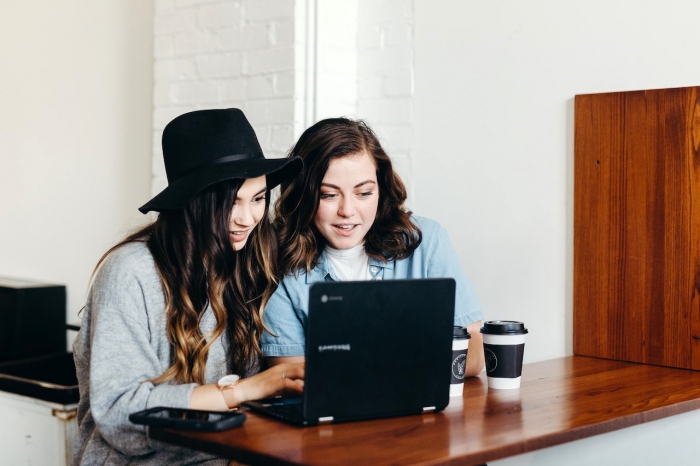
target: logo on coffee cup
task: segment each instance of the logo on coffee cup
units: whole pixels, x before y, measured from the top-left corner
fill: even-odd
[[[461,353],[453,360],[452,367],[452,374],[458,379],[464,379],[465,374],[466,358],[467,357],[465,353]]]
[[[487,373],[493,372],[496,368],[498,364],[497,358],[495,354],[492,350],[488,348],[484,348],[484,352],[486,369]]]

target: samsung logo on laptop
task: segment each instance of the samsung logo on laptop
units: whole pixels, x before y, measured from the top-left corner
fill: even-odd
[[[349,344],[336,344],[332,345],[319,345],[318,350],[320,351],[318,352],[335,351],[350,351],[351,349],[351,345]]]
[[[330,296],[323,294],[320,299],[322,303],[325,303],[329,301],[342,301],[344,297],[340,296]]]

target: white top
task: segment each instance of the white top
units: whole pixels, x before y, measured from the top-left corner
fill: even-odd
[[[347,281],[370,280],[372,279],[369,269],[369,258],[364,249],[364,245],[360,244],[350,249],[340,250],[326,246],[327,256],[332,268],[340,281]]]

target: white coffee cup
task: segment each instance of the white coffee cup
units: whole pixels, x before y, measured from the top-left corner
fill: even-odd
[[[464,384],[464,378],[466,370],[469,339],[472,338],[465,327],[454,326],[453,332],[451,379],[449,397],[462,396]]]
[[[514,389],[520,387],[525,340],[525,336],[528,332],[523,323],[515,321],[497,321],[485,321],[480,331],[483,336],[485,363],[489,388],[500,389]]]

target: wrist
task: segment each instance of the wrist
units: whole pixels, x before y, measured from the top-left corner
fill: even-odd
[[[239,395],[239,385],[241,381],[240,377],[236,375],[228,375],[221,378],[216,385],[221,394],[228,409],[234,409],[238,407],[242,401]]]

